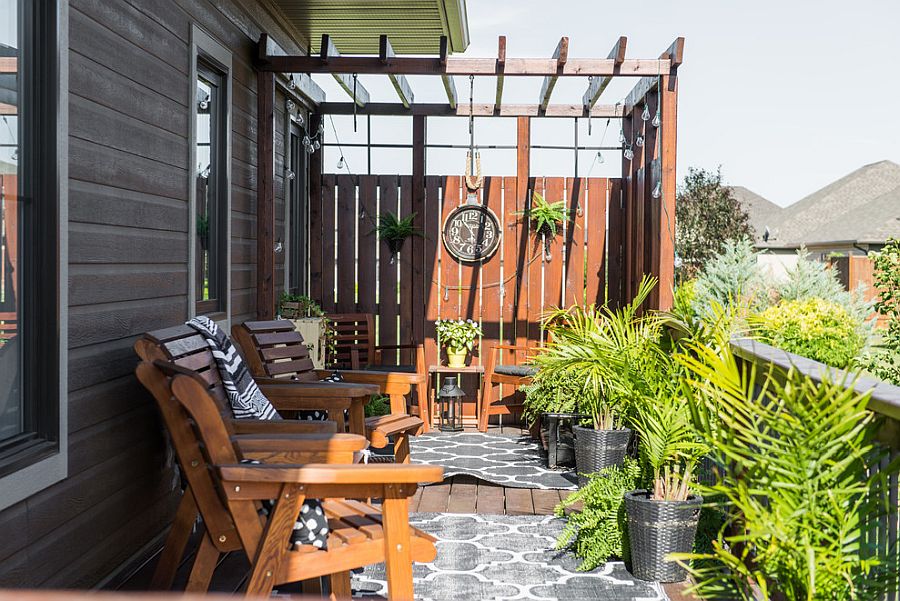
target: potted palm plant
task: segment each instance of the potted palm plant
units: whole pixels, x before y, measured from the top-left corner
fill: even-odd
[[[642,467],[650,478],[651,490],[638,489],[625,493],[625,509],[631,553],[632,573],[639,579],[662,582],[680,582],[686,578],[685,568],[669,558],[671,553],[689,553],[692,549],[699,519],[702,498],[693,492],[695,468],[708,451],[708,447],[702,443],[693,425],[688,403],[684,396],[678,393],[678,379],[671,378],[659,383],[654,394],[639,401],[632,415],[632,424],[637,432],[639,457]]]
[[[446,348],[449,367],[462,368],[466,366],[467,353],[473,350],[475,341],[479,337],[483,335],[480,325],[471,319],[462,320],[442,319],[435,322],[437,335],[439,343]]]
[[[535,358],[534,364],[549,377],[562,373],[570,373],[583,383],[581,411],[590,416],[587,425],[574,426],[576,461],[581,486],[587,483],[587,475],[612,465],[622,465],[633,431],[626,427],[632,399],[647,393],[650,387],[647,378],[662,355],[660,344],[661,321],[655,314],[641,315],[639,311],[655,285],[655,279],[644,277],[634,299],[622,308],[579,306],[557,311],[548,316],[545,327],[551,334],[549,342]]]

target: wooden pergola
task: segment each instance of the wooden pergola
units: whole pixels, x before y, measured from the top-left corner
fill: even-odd
[[[274,95],[276,74],[301,74],[298,88],[316,101],[309,125],[315,129],[325,114],[344,114],[408,116],[412,118],[412,185],[414,198],[425,193],[426,118],[433,116],[517,117],[517,190],[526,191],[530,173],[530,118],[535,117],[580,118],[596,117],[621,119],[624,138],[620,198],[610,199],[608,210],[608,232],[606,266],[608,297],[613,306],[631,299],[643,274],[653,274],[661,281],[649,303],[651,308],[670,309],[674,279],[674,245],[678,71],[683,59],[684,38],[678,37],[657,59],[626,58],[627,37],[619,37],[606,58],[571,58],[568,38],[563,36],[550,58],[507,58],[505,36],[499,36],[497,57],[477,58],[449,56],[447,39],[442,37],[438,57],[396,56],[386,35],[380,36],[379,55],[342,56],[326,34],[322,38],[318,55],[282,55],[273,50],[267,34],[261,35],[258,47],[258,169],[257,244],[258,248],[257,309],[260,319],[274,317],[275,301]],[[496,77],[495,103],[469,104],[458,99],[454,76]],[[509,104],[502,102],[506,77],[543,77],[540,93],[534,104]],[[447,97],[447,103],[417,103],[407,75],[431,75],[440,78]],[[375,103],[356,77],[362,73],[388,76],[399,99],[394,103]],[[587,78],[587,86],[579,103],[552,103],[554,89],[560,77]],[[345,102],[328,102],[308,75],[331,74],[350,98]],[[599,101],[611,81],[618,76],[637,79],[624,102],[602,105]],[[321,193],[322,153],[314,153],[310,163],[310,203],[315,203]]]

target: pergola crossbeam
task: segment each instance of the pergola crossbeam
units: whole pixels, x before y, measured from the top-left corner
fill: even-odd
[[[404,75],[387,74],[403,105],[408,108],[414,99],[414,95],[408,81]],[[379,41],[379,58],[383,64],[388,64],[395,57],[395,53],[391,45],[387,35],[381,35]]]
[[[455,107],[440,103],[425,103],[411,104],[408,108],[398,103],[369,103],[363,108],[356,111],[361,115],[398,116],[454,116],[467,117],[471,115],[478,116],[523,117],[551,117],[584,118],[588,117],[588,110],[581,104],[551,104],[542,110],[539,104],[508,104],[498,105],[491,103],[475,103],[470,112],[469,103],[461,104]],[[353,104],[349,102],[324,102],[319,107],[321,114],[353,114]],[[591,108],[590,116],[616,118],[623,116],[623,105],[597,105]]]
[[[495,104],[499,106],[502,102],[502,97],[504,82],[504,74],[506,59],[506,36],[499,36],[498,43],[497,74]]]
[[[363,107],[369,102],[369,93],[358,80],[354,81],[357,76],[357,71],[345,72],[331,68],[335,61],[340,61],[342,57],[327,34],[323,34],[318,62],[320,67],[324,67],[324,72],[331,73],[337,82],[358,106]],[[284,71],[311,73],[309,69],[289,69]],[[273,58],[288,58],[286,57],[267,57],[268,62]],[[382,64],[379,58],[375,58],[375,60]],[[310,58],[315,61],[314,57],[301,57]]]
[[[588,108],[593,107],[596,103],[603,92],[612,80],[613,76],[606,76],[594,77],[583,97],[583,104]],[[607,58],[614,60],[616,65],[620,65],[624,62],[627,43],[627,36],[620,36],[620,37],[610,52]]]
[[[660,76],[669,75],[671,70],[677,70],[678,65],[682,64],[683,58],[684,38],[679,36],[668,49],[661,54],[660,59],[670,61],[670,68],[654,76],[641,78],[628,95],[625,102],[625,115],[629,114],[636,105],[642,104],[645,96],[657,87]]]
[[[557,74],[545,76],[542,86],[539,103],[542,110],[546,109],[549,104],[550,98],[559,76],[558,74],[565,66],[568,56],[568,37],[562,37],[553,54],[553,58],[556,62]]]
[[[455,109],[457,106],[457,91],[453,77],[445,74],[441,75],[443,85],[448,98],[448,101],[451,108]],[[440,56],[439,61],[441,65],[445,66],[447,62],[449,42],[447,36],[441,36],[440,41]]]

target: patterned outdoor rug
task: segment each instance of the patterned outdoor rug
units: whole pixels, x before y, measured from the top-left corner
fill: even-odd
[[[540,444],[524,436],[507,436],[474,432],[455,433],[430,433],[410,438],[411,462],[444,467],[446,477],[457,475],[468,475],[508,487],[550,489],[577,489],[577,477],[574,471],[549,470],[541,454]]]
[[[491,516],[460,514],[423,514],[411,515],[411,524],[438,537],[436,561],[428,564],[414,564],[414,583],[416,599],[439,601],[521,600],[608,601],[667,601],[667,597],[659,584],[637,580],[630,575],[621,562],[611,562],[591,572],[576,572],[578,561],[571,553],[552,550],[564,524],[563,520],[549,516]],[[383,563],[352,575],[353,595],[370,596],[387,595]]]

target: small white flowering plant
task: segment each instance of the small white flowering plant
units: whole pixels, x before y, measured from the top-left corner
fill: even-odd
[[[438,339],[440,343],[450,349],[458,352],[464,349],[472,351],[475,341],[478,337],[483,335],[482,329],[478,323],[470,319],[465,320],[441,319],[435,322]]]

